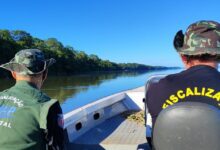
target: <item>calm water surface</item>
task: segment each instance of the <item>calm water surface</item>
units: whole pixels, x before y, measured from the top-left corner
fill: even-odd
[[[178,72],[181,70],[168,70],[164,71],[144,72],[121,72],[101,73],[97,73],[82,75],[77,75],[65,77],[49,77],[46,81],[44,85],[42,90],[46,93],[51,97],[59,100],[62,105],[63,112],[65,113],[70,111],[74,109],[109,95],[126,90],[136,88],[144,85],[149,77],[153,75],[160,74],[169,74]],[[0,79],[0,90],[6,89],[13,85],[14,81],[7,79]]]

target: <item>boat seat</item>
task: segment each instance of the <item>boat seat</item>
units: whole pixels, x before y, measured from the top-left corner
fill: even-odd
[[[219,143],[220,135],[220,111],[217,107],[209,105],[204,103],[194,102],[181,102],[183,103],[178,103],[163,110],[159,115],[155,123],[153,131],[153,143],[156,150],[220,150],[220,141]]]
[[[144,101],[145,105],[144,104],[145,108],[144,106],[145,114],[145,119],[146,133],[146,137],[148,144],[149,142],[150,147],[152,147],[152,137],[151,139],[152,135],[152,120],[151,116],[148,111],[147,100],[147,94],[148,90],[152,84],[158,83],[162,78],[166,77],[166,75],[164,74],[160,74],[162,75],[156,75],[149,77],[149,78],[145,85],[145,97],[143,101]]]

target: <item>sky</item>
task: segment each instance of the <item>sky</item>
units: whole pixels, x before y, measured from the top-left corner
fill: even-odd
[[[62,42],[65,46],[69,45],[80,51],[84,51],[88,54],[97,54],[101,59],[108,60],[119,63],[130,63],[134,62],[149,65],[172,66],[182,66],[180,59],[173,46],[173,39],[177,31],[181,29],[185,32],[186,28],[192,23],[201,20],[214,20],[220,22],[219,8],[220,4],[220,0],[184,0],[180,1],[176,0],[1,0],[0,19],[0,29],[17,30],[25,30],[33,36],[44,40],[52,37],[57,39]]]

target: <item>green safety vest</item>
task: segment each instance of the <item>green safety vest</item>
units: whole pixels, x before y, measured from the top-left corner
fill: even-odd
[[[19,81],[11,88],[0,93],[0,150],[22,150],[26,149],[37,150],[42,150],[46,149],[46,144],[44,132],[47,126],[47,116],[49,109],[57,100],[52,100],[42,92],[36,88],[36,87],[25,81]]]

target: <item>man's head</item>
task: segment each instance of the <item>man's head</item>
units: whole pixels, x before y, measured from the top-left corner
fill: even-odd
[[[181,30],[177,33],[174,39],[174,46],[179,54],[180,54],[183,61],[187,68],[192,66],[201,64],[210,65],[214,67],[217,67],[217,63],[219,59],[220,53],[220,25],[218,22],[210,21],[198,21],[198,22],[191,24],[184,35]]]
[[[15,54],[15,57],[8,63],[4,64],[0,66],[1,67],[10,71],[11,71],[13,77],[17,80],[25,80],[33,83],[37,85],[39,89],[42,86],[43,82],[46,78],[47,74],[47,71],[48,67],[52,65],[55,61],[53,58],[46,60],[42,51],[37,49],[24,49],[26,50],[22,50]]]

